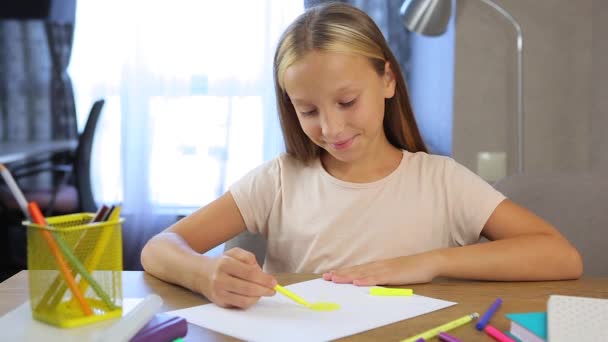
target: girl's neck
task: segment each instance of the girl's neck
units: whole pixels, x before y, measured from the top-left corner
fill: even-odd
[[[359,159],[353,162],[343,162],[335,158],[324,150],[321,156],[321,162],[325,170],[334,177],[343,181],[354,183],[367,183],[376,181],[382,179],[392,173],[400,164],[403,157],[403,152],[386,141],[388,143],[381,148],[370,151]]]

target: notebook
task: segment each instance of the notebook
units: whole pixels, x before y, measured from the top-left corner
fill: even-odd
[[[514,337],[523,342],[545,342],[547,339],[547,312],[528,312],[524,313],[512,313],[504,315],[511,320],[510,334]]]
[[[555,295],[549,297],[548,306],[548,337],[551,342],[574,341],[608,341],[608,303],[608,299],[604,299]]]

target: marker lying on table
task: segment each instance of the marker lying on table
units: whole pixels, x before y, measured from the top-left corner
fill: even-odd
[[[500,342],[514,342],[516,341],[512,339],[506,335],[496,328],[491,325],[487,324],[483,331],[487,332],[485,333],[494,339]]]
[[[493,315],[498,309],[500,306],[502,302],[502,298],[497,298],[494,302],[479,320],[476,324],[475,326],[477,330],[482,331],[489,322],[489,321]]]
[[[374,287],[371,287],[369,293],[373,296],[409,296],[413,295],[413,289],[397,288]]]
[[[435,328],[429,330],[422,333],[401,341],[402,342],[412,342],[416,341],[421,338],[427,340],[437,336],[439,333],[448,331],[454,329],[470,322],[474,319],[479,317],[479,313],[473,312],[475,313],[470,314],[449,322]]]
[[[443,332],[440,332],[438,336],[440,341],[445,342],[462,342],[461,340],[447,333]]]

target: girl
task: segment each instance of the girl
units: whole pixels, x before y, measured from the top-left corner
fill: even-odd
[[[364,12],[344,4],[335,3],[308,10],[291,25],[280,39],[274,60],[274,79],[280,117],[287,153],[257,168],[236,183],[220,198],[173,225],[150,240],[142,251],[142,263],[146,271],[162,279],[201,293],[220,306],[246,308],[252,305],[262,296],[273,296],[276,282],[271,272],[309,272],[322,274],[327,281],[360,285],[396,285],[428,282],[437,276],[499,281],[568,279],[579,278],[582,272],[582,261],[576,249],[550,224],[507,199],[484,181],[450,158],[427,154],[416,124],[400,68],[378,28]],[[246,230],[264,235],[268,242],[264,270],[257,264],[253,254],[238,248],[229,250],[221,257],[211,258],[201,254]],[[492,242],[476,244],[481,234]]]

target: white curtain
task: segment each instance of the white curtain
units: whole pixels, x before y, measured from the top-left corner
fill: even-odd
[[[80,128],[84,126],[89,109],[94,100],[102,96],[107,101],[94,146],[92,174],[97,202],[122,202],[126,220],[123,232],[141,246],[150,235],[163,228],[162,216],[184,215],[218,197],[233,182],[249,170],[279,153],[283,147],[276,111],[272,80],[272,58],[278,37],[289,23],[303,11],[303,0],[174,0],[170,1],[108,0],[78,2],[73,50],[69,72],[73,80]]]

